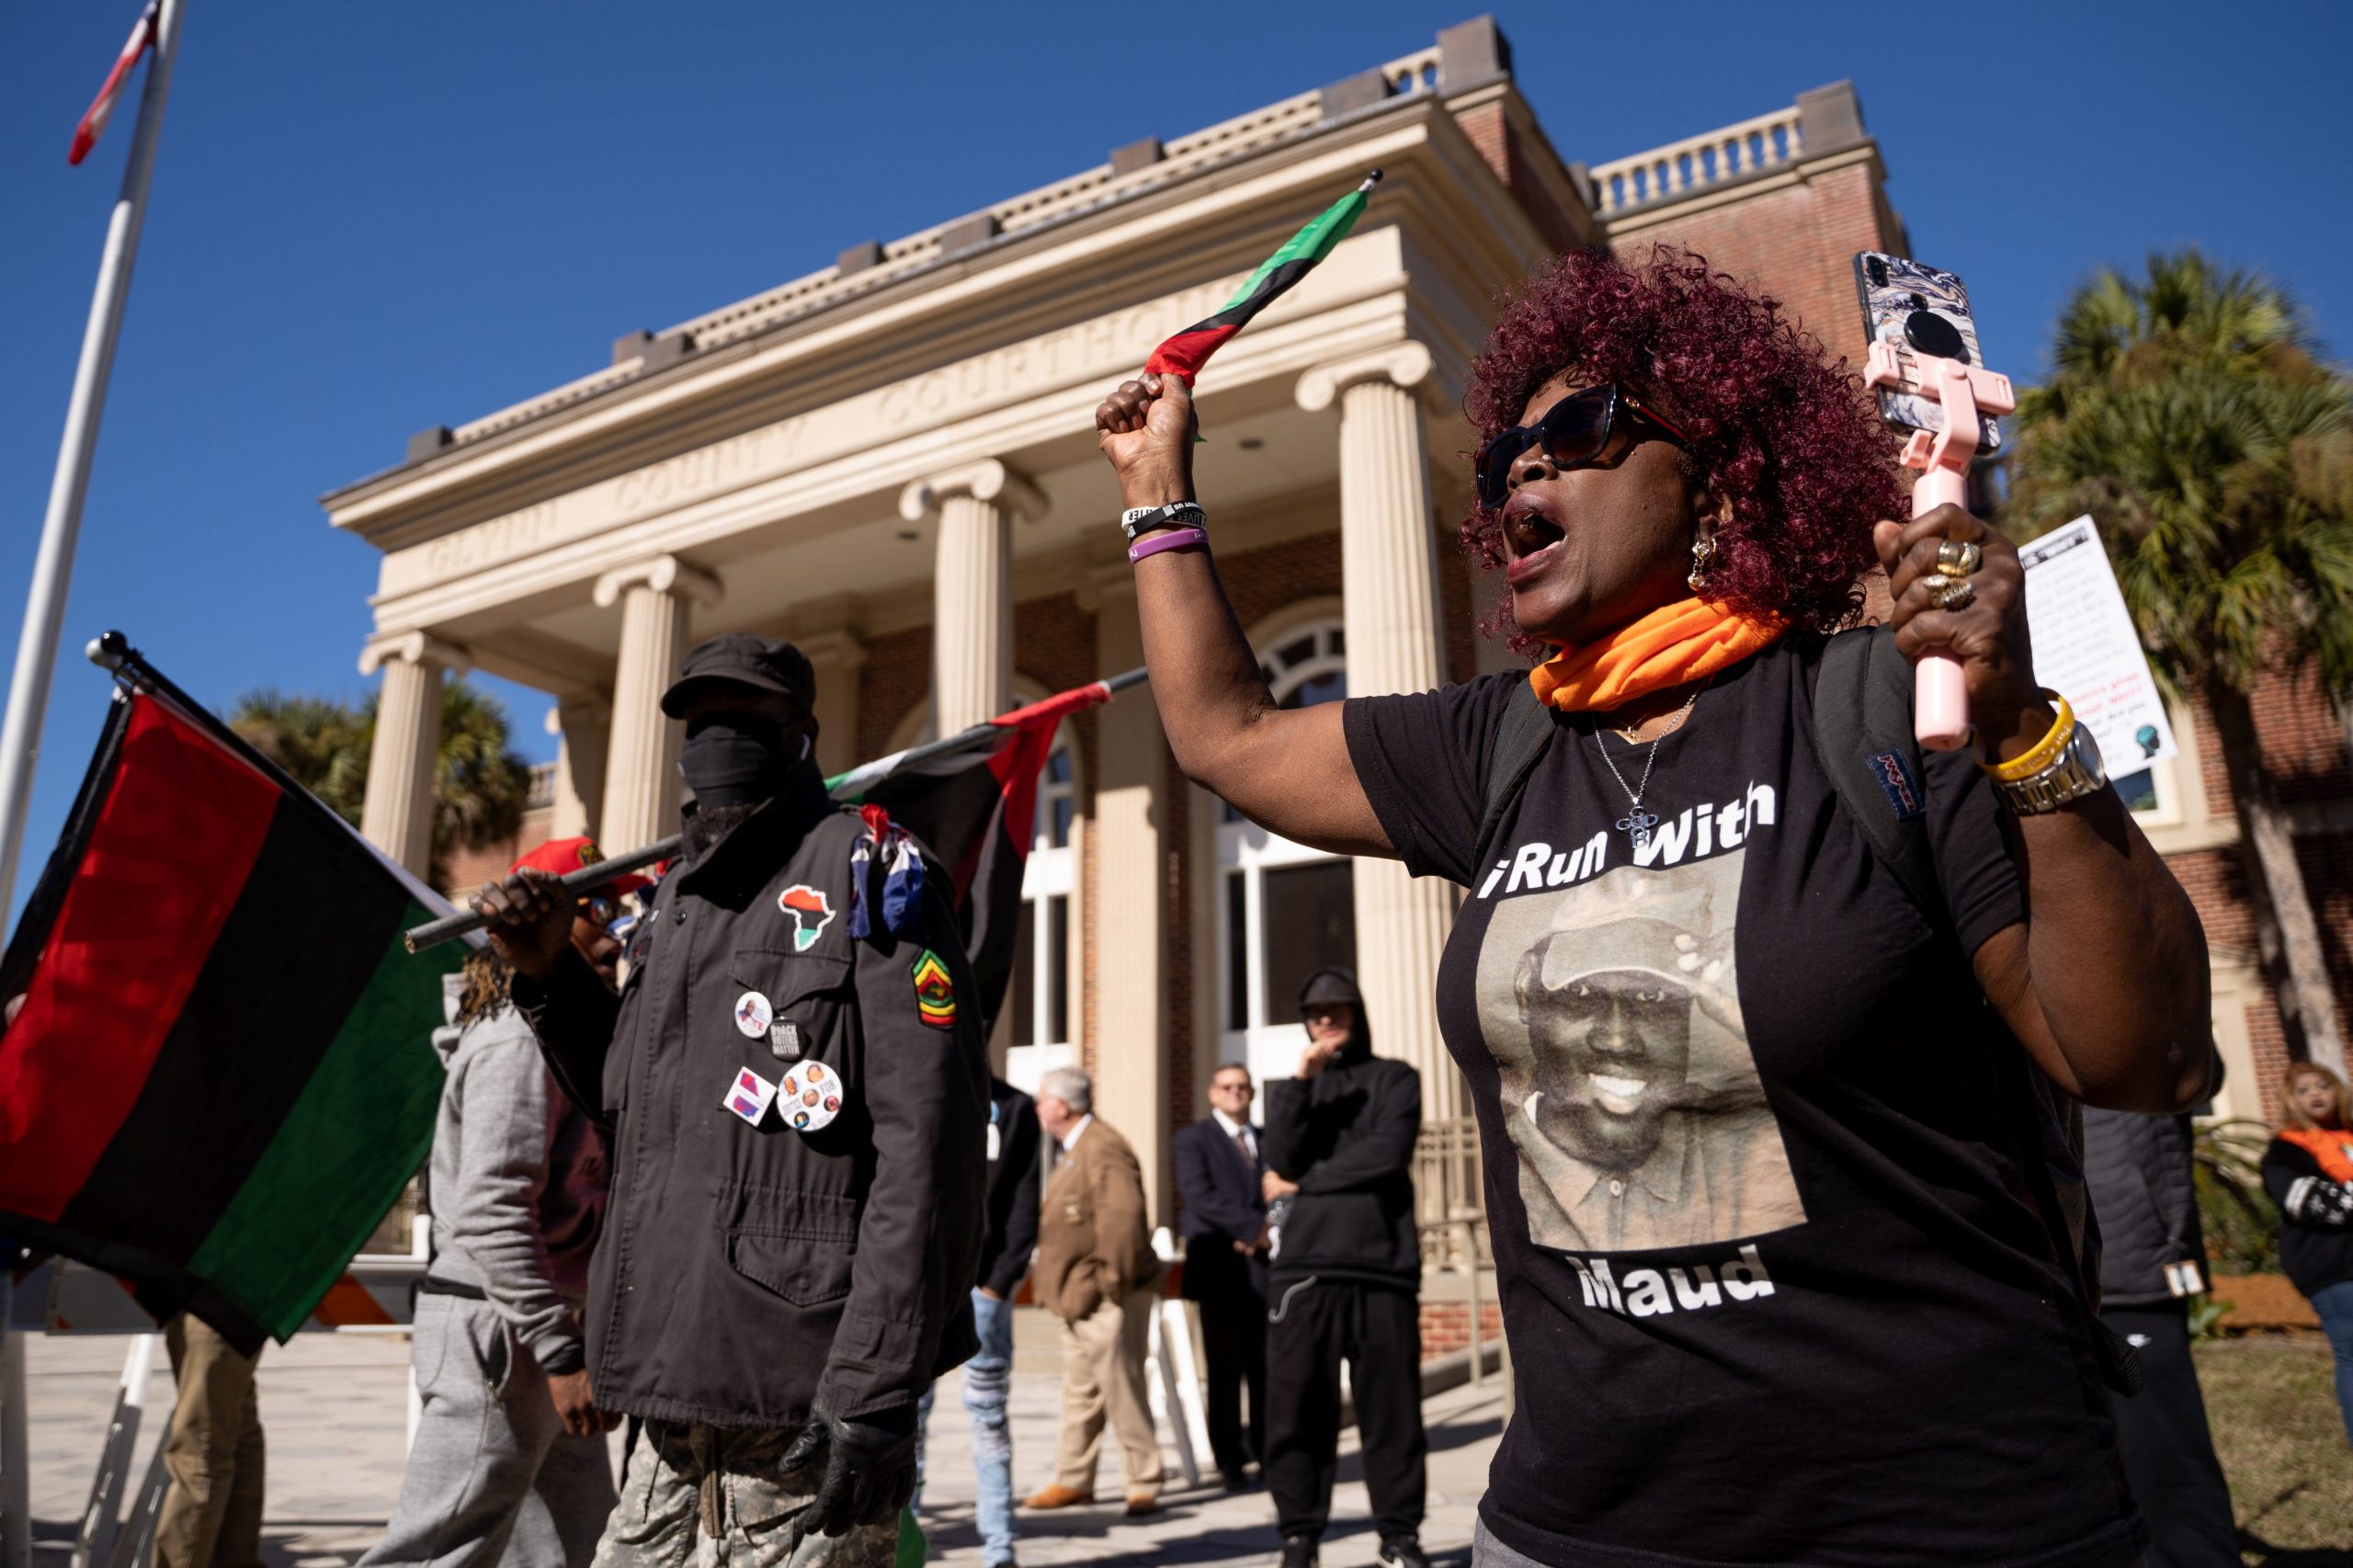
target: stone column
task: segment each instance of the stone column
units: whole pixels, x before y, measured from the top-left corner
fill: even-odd
[[[1097,1109],[1130,1140],[1142,1166],[1150,1223],[1175,1223],[1170,1146],[1173,1096],[1171,1017],[1165,956],[1169,940],[1166,813],[1185,803],[1165,801],[1165,744],[1149,687],[1131,688],[1097,713],[1094,812],[1086,830],[1091,835],[1094,883],[1082,892],[1102,914],[1092,922],[1098,1027],[1095,1071]],[[1142,641],[1131,569],[1124,564],[1094,579],[1098,669],[1117,672],[1142,664]]]
[[[1013,667],[1012,525],[1016,516],[1041,517],[1045,499],[1027,480],[1000,461],[991,459],[912,483],[902,493],[900,513],[909,523],[938,516],[934,591],[933,696],[936,733],[945,736],[994,717],[1010,707]]]
[[[1311,413],[1338,404],[1344,610],[1349,696],[1425,691],[1440,685],[1442,647],[1429,475],[1419,393],[1433,369],[1427,347],[1411,342],[1310,370],[1298,382],[1297,402]],[[1396,860],[1358,858],[1354,867],[1357,973],[1384,1052],[1410,1061],[1421,1073],[1426,1120],[1463,1114],[1457,1073],[1440,1040],[1434,1008],[1435,974],[1453,918],[1455,890],[1438,879],[1412,879]]]
[[[562,696],[547,714],[547,730],[560,738],[550,835],[553,839],[595,835],[598,829],[604,801],[604,784],[612,715],[611,703],[598,693],[577,693]]]
[[[829,778],[868,759],[856,754],[859,708],[858,673],[867,657],[866,644],[846,630],[828,630],[795,635],[791,641],[810,659],[815,677],[814,714],[820,725],[814,754],[821,771]]]
[[[622,619],[598,845],[609,856],[644,846],[676,831],[680,790],[677,767],[682,727],[659,712],[659,698],[676,675],[686,647],[690,603],[716,605],[723,593],[718,579],[672,556],[661,555],[606,573],[595,585],[594,600],[599,608],[621,607]]]
[[[385,854],[421,879],[429,875],[444,671],[469,667],[466,651],[418,631],[371,640],[362,650],[358,667],[364,676],[383,671],[362,817],[362,832]]]

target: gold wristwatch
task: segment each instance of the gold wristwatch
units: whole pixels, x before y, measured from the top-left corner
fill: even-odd
[[[1993,778],[1993,785],[2004,805],[2019,816],[2049,812],[2105,788],[2109,780],[2097,744],[2087,726],[2071,722],[2069,734],[2054,757],[2032,773],[2017,779]]]

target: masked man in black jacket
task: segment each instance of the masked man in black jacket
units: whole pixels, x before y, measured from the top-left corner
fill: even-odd
[[[1312,1568],[1327,1519],[1338,1444],[1340,1363],[1347,1361],[1382,1562],[1427,1568],[1417,1540],[1424,1511],[1426,1440],[1420,1411],[1418,1302],[1420,1266],[1411,1169],[1421,1114],[1419,1074],[1409,1064],[1371,1055],[1371,1033],[1352,973],[1327,968],[1309,976],[1299,1000],[1309,1040],[1297,1077],[1267,1085],[1264,1189],[1273,1227],[1267,1357],[1268,1434],[1262,1470],[1277,1505],[1285,1568]]]
[[[898,1514],[915,1485],[915,1404],[929,1382],[976,1350],[971,1301],[983,1234],[988,1077],[977,995],[952,914],[934,876],[913,899],[883,899],[886,864],[905,881],[904,857],[852,854],[866,826],[831,801],[811,756],[814,673],[790,644],[734,633],[692,649],[661,708],[685,723],[686,850],[632,937],[618,998],[569,945],[573,904],[545,874],[523,873],[478,898],[493,942],[516,971],[511,992],[564,1094],[607,1130],[613,1170],[606,1230],[593,1262],[585,1332],[598,1406],[645,1420],[595,1562],[597,1568],[703,1562],[877,1566],[892,1561]]]

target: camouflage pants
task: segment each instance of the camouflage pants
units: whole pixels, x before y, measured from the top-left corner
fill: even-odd
[[[789,1431],[733,1429],[647,1421],[628,1463],[619,1500],[596,1551],[592,1568],[892,1568],[897,1541],[897,1522],[855,1528],[845,1537],[802,1536],[793,1521],[814,1495],[823,1474],[819,1466],[784,1471],[777,1465],[794,1434]]]

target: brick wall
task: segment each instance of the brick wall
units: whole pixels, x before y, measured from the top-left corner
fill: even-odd
[[[1499,97],[1458,112],[1455,119],[1482,157],[1516,199],[1549,247],[1558,254],[1586,243],[1584,216],[1563,209],[1528,167],[1528,153],[1518,131],[1512,125],[1505,102]]]
[[[1873,184],[1877,165],[1859,164],[1818,175],[1802,183],[1740,199],[1672,222],[1612,235],[1612,247],[1629,261],[1645,258],[1655,242],[1687,246],[1705,256],[1713,267],[1740,278],[1775,298],[1834,354],[1859,364],[1866,347],[1852,275],[1852,254],[1862,249],[1889,249],[1899,241],[1881,231]]]
[[[461,903],[490,881],[503,879],[516,859],[550,838],[553,814],[552,807],[537,807],[525,812],[516,835],[510,840],[452,855],[449,864],[449,873],[446,893],[453,902]]]
[[[1420,1358],[1424,1361],[1469,1347],[1470,1305],[1467,1301],[1436,1301],[1425,1300],[1419,1306],[1421,1348]],[[1482,1346],[1492,1346],[1501,1342],[1502,1329],[1499,1304],[1491,1298],[1481,1302]]]
[[[893,731],[914,705],[922,700],[930,689],[931,632],[927,625],[876,637],[868,641],[866,659],[857,674],[859,682],[855,756],[860,763],[888,754]]]
[[[2353,1033],[2353,833],[2312,831],[2309,819],[2353,794],[2346,732],[2332,706],[2313,682],[2271,675],[2257,682],[2251,702],[2266,767],[2278,782],[2280,797],[2307,824],[2298,835],[2299,860],[2322,933],[2337,1004],[2340,1028]],[[2241,848],[2235,846],[2174,854],[2167,862],[2192,898],[2212,949],[2252,957],[2258,937]],[[2264,1116],[2276,1119],[2279,1114],[2278,1084],[2290,1061],[2283,1024],[2268,987],[2245,1009]],[[2234,812],[2234,797],[2218,733],[2202,698],[2188,699],[2191,733],[2198,753],[2199,777],[2211,819],[2228,823]]]

